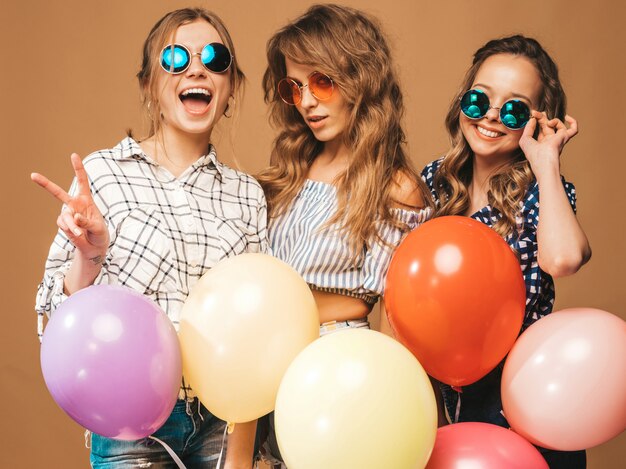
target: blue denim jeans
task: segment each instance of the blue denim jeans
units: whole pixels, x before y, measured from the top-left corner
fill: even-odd
[[[448,385],[440,383],[440,388],[445,406],[452,423],[463,422],[485,422],[508,428],[510,427],[502,412],[502,406],[500,388],[504,361],[493,370],[477,382],[463,387],[460,393]],[[551,469],[586,469],[586,451],[560,451],[550,450],[538,447],[539,450]]]
[[[188,469],[201,468],[216,468],[222,445],[225,422],[213,416],[196,398],[188,401],[178,400],[168,420],[153,436],[163,441],[172,448]],[[92,434],[91,454],[90,461],[93,468],[102,469],[116,469],[146,467],[153,469],[176,469],[177,465],[161,444],[149,438],[133,441],[120,441]],[[226,453],[226,445],[224,441],[224,458]]]

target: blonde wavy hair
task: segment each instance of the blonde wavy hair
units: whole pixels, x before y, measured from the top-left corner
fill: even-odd
[[[202,8],[185,8],[166,13],[153,27],[143,45],[142,64],[137,76],[141,91],[141,98],[143,110],[149,121],[150,125],[147,137],[150,137],[158,133],[162,125],[160,102],[161,91],[158,87],[157,73],[161,73],[160,56],[161,51],[172,39],[174,33],[180,26],[191,23],[197,20],[204,20],[215,28],[223,42],[227,46],[233,57],[233,61],[229,70],[232,94],[236,102],[243,96],[245,76],[238,64],[232,39],[223,21],[214,13]]]
[[[390,223],[406,231],[406,226],[392,218],[390,208],[395,204],[390,193],[403,174],[416,183],[426,204],[430,206],[430,196],[426,187],[408,160],[405,151],[405,135],[401,122],[404,112],[403,98],[392,62],[390,49],[378,23],[371,17],[355,9],[330,4],[312,6],[306,13],[274,34],[267,43],[268,66],[263,77],[266,104],[270,105],[270,122],[280,131],[274,142],[269,167],[256,176],[267,196],[270,218],[285,212],[305,181],[309,167],[324,148],[324,143],[316,139],[295,106],[286,105],[277,94],[277,84],[286,74],[286,57],[296,63],[311,66],[331,77],[342,94],[348,108],[348,122],[344,135],[345,143],[352,154],[348,170],[337,178],[338,209],[327,225],[339,223],[353,246],[361,246],[375,240],[385,243],[378,234],[374,220]]]
[[[464,214],[470,207],[468,187],[472,180],[473,162],[473,153],[460,128],[460,98],[473,84],[478,71],[486,59],[496,54],[508,54],[525,57],[533,63],[540,77],[543,87],[538,103],[534,103],[539,111],[545,111],[549,118],[565,119],[566,97],[559,79],[557,66],[537,40],[518,35],[508,37],[489,41],[475,53],[472,65],[466,73],[458,92],[451,103],[445,121],[451,143],[451,147],[445,156],[434,178],[434,186],[441,205],[436,212],[438,216]],[[519,147],[511,160],[497,170],[488,180],[488,203],[503,216],[492,227],[503,238],[517,231],[516,218],[521,209],[521,203],[529,186],[534,179],[529,163]]]

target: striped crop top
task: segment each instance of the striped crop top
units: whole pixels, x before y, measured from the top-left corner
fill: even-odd
[[[386,274],[394,249],[403,237],[403,231],[387,223],[381,225],[381,237],[391,245],[387,247],[379,242],[372,242],[368,249],[365,245],[356,255],[351,251],[347,235],[335,225],[324,226],[337,209],[337,198],[335,185],[307,179],[290,206],[283,214],[270,220],[269,225],[269,238],[273,255],[292,266],[304,279],[312,289],[337,293],[361,299],[373,305],[383,293]],[[433,212],[430,208],[414,211],[392,208],[392,214],[412,230],[430,218]]]

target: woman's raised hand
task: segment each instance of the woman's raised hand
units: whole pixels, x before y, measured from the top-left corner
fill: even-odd
[[[66,205],[57,219],[57,225],[86,259],[90,259],[95,263],[101,263],[107,251],[110,239],[106,223],[100,211],[94,201],[90,191],[88,177],[79,155],[73,152],[71,159],[77,182],[77,193],[72,196],[56,184],[44,176],[38,173],[31,173],[31,179],[60,201]]]
[[[568,126],[558,118],[548,119],[545,112],[532,111],[532,118],[525,127],[521,138],[519,144],[530,164],[534,174],[538,177],[546,171],[550,169],[555,169],[558,171],[560,167],[560,155],[565,144],[578,133],[578,125],[576,120],[570,116],[564,116]],[[539,131],[536,139],[533,137],[537,126],[539,126]]]

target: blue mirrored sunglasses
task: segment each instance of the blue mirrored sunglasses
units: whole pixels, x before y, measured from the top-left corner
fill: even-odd
[[[232,62],[233,58],[228,48],[224,45],[220,43],[211,43],[204,46],[201,52],[192,54],[187,47],[181,44],[172,44],[165,46],[161,53],[160,62],[162,68],[167,72],[173,74],[180,74],[189,68],[193,56],[199,55],[202,63],[207,70],[216,73],[222,73],[228,70]]]

